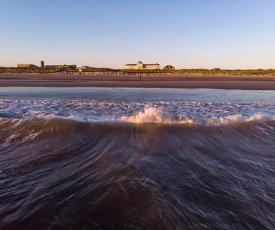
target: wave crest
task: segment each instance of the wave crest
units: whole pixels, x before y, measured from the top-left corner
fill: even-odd
[[[168,113],[165,113],[162,109],[158,108],[151,107],[147,107],[142,111],[138,112],[136,115],[128,116],[123,116],[121,117],[121,121],[131,123],[155,123],[172,124],[179,123],[188,124],[192,124],[195,122],[191,119],[180,116],[174,116]]]
[[[271,121],[275,121],[275,116],[273,116],[261,113],[256,113],[249,116],[240,114],[230,115],[223,117],[218,117],[214,116],[210,117],[192,118],[185,117],[184,115],[175,115],[165,112],[160,108],[148,107],[134,115],[130,116],[122,116],[120,120],[127,123],[131,123],[140,124],[144,123],[163,124],[188,124],[205,125],[210,126],[227,125],[239,123],[258,121],[264,122]]]

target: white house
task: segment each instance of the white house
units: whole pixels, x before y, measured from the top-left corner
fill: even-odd
[[[136,64],[126,64],[124,68],[125,69],[140,70],[155,70],[160,69],[160,65],[158,63],[154,64],[144,64],[140,61]]]

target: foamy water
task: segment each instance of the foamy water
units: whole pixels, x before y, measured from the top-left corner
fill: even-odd
[[[275,103],[222,103],[208,102],[204,103],[198,102],[140,102],[138,103],[130,102],[83,100],[20,100],[0,100],[0,104],[1,108],[0,117],[4,118],[19,119],[50,118],[55,118],[70,119],[87,122],[116,122],[139,123],[165,123],[169,124],[176,123],[182,123],[204,125],[211,125],[228,124],[236,122],[241,122],[257,120],[267,121],[271,121],[275,119]]]

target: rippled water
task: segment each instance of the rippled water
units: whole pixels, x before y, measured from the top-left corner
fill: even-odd
[[[153,95],[152,100],[138,98],[138,89],[134,89],[136,96],[125,96],[118,94],[125,89],[94,90],[89,88],[81,94],[78,89],[57,90],[54,98],[45,96],[51,89],[42,90],[36,95],[37,90],[28,89],[24,94],[24,88],[14,90],[0,89],[0,170],[0,229],[275,229],[275,112],[274,91],[257,91],[193,90],[172,90],[163,92],[151,89]],[[140,93],[149,92],[141,88]]]

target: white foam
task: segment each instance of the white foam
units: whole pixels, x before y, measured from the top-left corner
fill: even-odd
[[[224,125],[238,122],[263,121],[275,120],[275,103],[225,103],[209,102],[205,103],[199,102],[146,102],[129,102],[85,100],[55,100],[51,101],[43,100],[0,100],[1,109],[0,112],[0,118],[17,119],[27,120],[37,118],[53,118],[70,119],[87,122],[96,122],[109,121],[135,123],[164,123],[171,124],[178,123],[208,125]]]
[[[246,116],[241,114],[236,114],[223,117],[218,117],[214,116],[210,117],[201,116],[197,117],[189,118],[183,116],[175,117],[165,113],[162,109],[152,108],[148,107],[143,111],[139,112],[135,115],[127,117],[128,116],[122,116],[120,121],[131,123],[160,123],[173,124],[177,123],[182,124],[182,123],[189,124],[208,125],[206,126],[215,125],[225,125],[237,123],[256,121],[275,121],[275,116],[273,116],[261,113],[257,113],[250,116]]]
[[[273,121],[275,120],[275,116],[271,116],[266,114],[258,113],[257,113],[250,116],[245,116],[241,114],[237,114],[224,117],[215,117],[207,118],[205,119],[205,123],[208,125],[226,125],[230,124],[247,122],[256,121],[262,121],[264,122],[269,121]]]
[[[123,116],[121,117],[121,121],[132,123],[165,123],[169,124],[176,123],[187,123],[192,124],[193,122],[193,120],[191,119],[179,117],[176,117],[166,113],[161,109],[160,108],[156,108],[148,107],[149,108],[145,108],[145,110],[139,112],[135,115],[127,117],[128,116]]]

